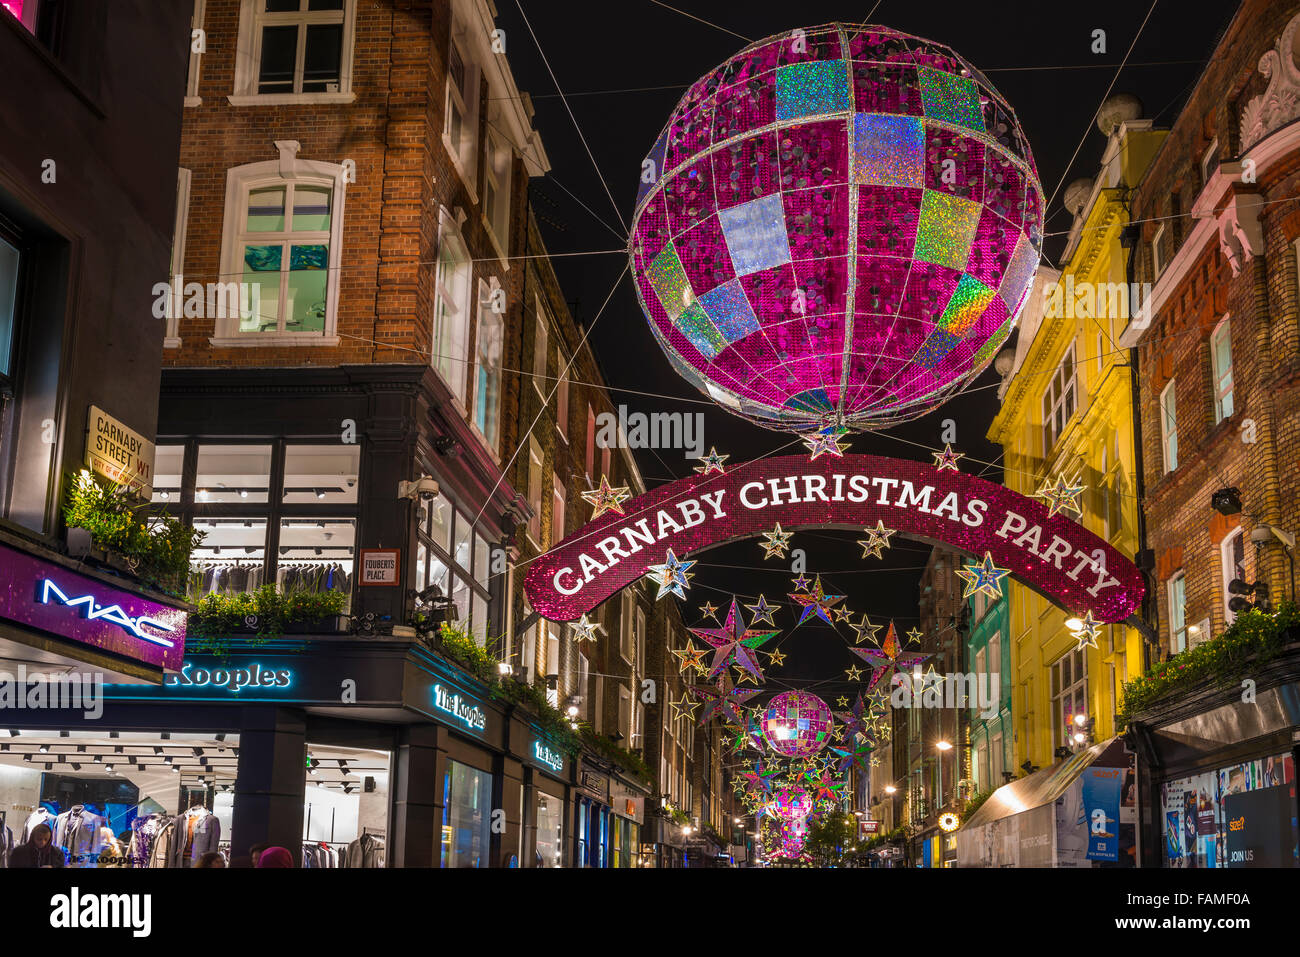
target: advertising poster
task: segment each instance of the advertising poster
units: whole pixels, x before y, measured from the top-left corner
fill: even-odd
[[[1086,854],[1087,860],[1104,861],[1118,861],[1120,808],[1125,768],[1087,768],[1082,775],[1082,789],[1083,811],[1087,824],[1088,841]]]
[[[1285,841],[1283,835],[1294,832],[1291,788],[1283,786],[1256,789],[1227,796],[1225,803],[1227,822],[1227,868],[1260,867],[1271,868],[1295,866],[1293,845],[1294,837]]]

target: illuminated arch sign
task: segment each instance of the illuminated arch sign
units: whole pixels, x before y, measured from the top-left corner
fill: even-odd
[[[779,521],[783,529],[838,527],[858,531],[880,520],[901,534],[925,541],[944,543],[979,557],[989,551],[995,563],[1061,606],[1080,615],[1089,610],[1101,622],[1124,621],[1134,612],[1145,591],[1141,572],[1117,550],[1065,516],[1049,517],[1045,504],[969,474],[912,461],[865,455],[846,455],[841,458],[793,456],[756,460],[720,474],[691,476],[624,502],[624,515],[609,513],[583,527],[530,565],[524,587],[533,608],[550,621],[573,621],[646,573],[650,565],[662,562],[668,547],[679,557],[768,531]]]

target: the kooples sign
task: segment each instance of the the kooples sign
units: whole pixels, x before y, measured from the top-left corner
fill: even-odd
[[[485,730],[487,718],[486,712],[477,702],[439,684],[434,684],[433,689],[434,705],[437,710],[454,718],[459,724],[472,731],[481,732]]]
[[[995,563],[1073,613],[1091,612],[1098,621],[1115,622],[1130,617],[1145,590],[1140,572],[1123,554],[1064,515],[1050,517],[1043,503],[969,474],[912,461],[850,454],[842,458],[791,456],[748,462],[722,474],[698,475],[668,484],[624,503],[624,516],[610,513],[582,528],[532,564],[524,588],[533,607],[550,621],[574,621],[663,561],[669,547],[680,558],[700,550],[769,531],[778,521],[785,530],[813,527],[840,527],[858,531],[879,521],[903,535],[948,544],[978,557],[989,551]]]

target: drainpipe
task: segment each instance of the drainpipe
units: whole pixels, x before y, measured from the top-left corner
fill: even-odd
[[[1138,347],[1129,348],[1129,355],[1133,432],[1134,436],[1135,490],[1137,501],[1137,515],[1138,551],[1139,555],[1148,549],[1147,531],[1145,513],[1145,487],[1142,427],[1138,365]],[[1148,627],[1139,629],[1142,635],[1142,667],[1144,672],[1152,666],[1152,645],[1156,632],[1150,625],[1156,605],[1154,601],[1155,589],[1149,587],[1144,594],[1141,611],[1141,618]],[[1134,266],[1138,243],[1137,236],[1132,234],[1132,242],[1129,247],[1126,265],[1126,279],[1130,284],[1134,281],[1135,271]],[[1126,196],[1124,203],[1126,213],[1131,217],[1131,210]],[[1154,580],[1149,573],[1143,572],[1149,584]],[[1131,230],[1134,225],[1130,222],[1124,229]]]

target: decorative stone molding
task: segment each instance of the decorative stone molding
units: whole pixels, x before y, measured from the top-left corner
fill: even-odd
[[[1240,130],[1243,153],[1278,128],[1300,118],[1300,70],[1297,66],[1295,54],[1296,33],[1300,28],[1300,14],[1296,14],[1288,24],[1274,46],[1261,57],[1257,67],[1260,73],[1269,78],[1269,85],[1264,93],[1251,99],[1243,111]]]
[[[1251,193],[1234,193],[1218,216],[1218,231],[1220,248],[1230,267],[1234,278],[1239,275],[1244,264],[1263,252],[1264,244],[1263,230],[1259,220],[1259,207],[1264,203],[1259,195]]]

